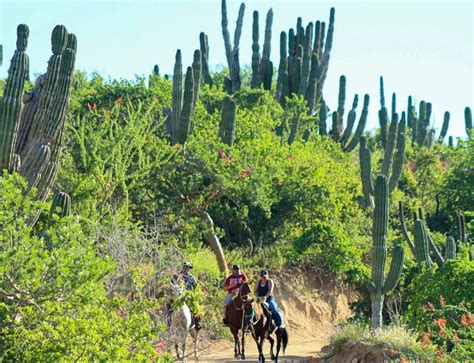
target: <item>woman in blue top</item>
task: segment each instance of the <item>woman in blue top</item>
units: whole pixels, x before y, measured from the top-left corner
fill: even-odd
[[[255,285],[254,291],[258,297],[262,299],[267,303],[269,308],[272,313],[272,316],[275,321],[276,325],[280,328],[284,328],[283,318],[281,313],[278,308],[274,295],[274,284],[273,280],[269,279],[268,271],[264,270],[260,272],[260,279]]]

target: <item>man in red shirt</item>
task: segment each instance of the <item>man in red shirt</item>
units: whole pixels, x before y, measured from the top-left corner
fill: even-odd
[[[238,292],[244,282],[248,282],[248,278],[245,273],[240,272],[240,265],[234,264],[232,268],[232,274],[225,279],[224,288],[227,292],[224,302],[224,323],[226,326],[228,322],[227,319],[227,307],[232,301],[234,297]]]

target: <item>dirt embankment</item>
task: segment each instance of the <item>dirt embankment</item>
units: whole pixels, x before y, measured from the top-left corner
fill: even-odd
[[[286,355],[295,359],[300,358],[308,358],[316,355],[324,345],[328,343],[329,337],[337,324],[350,318],[352,314],[349,305],[358,298],[356,292],[331,276],[316,272],[308,272],[295,268],[288,268],[283,272],[269,271],[276,284],[275,293],[278,304],[284,316],[290,339]],[[201,362],[214,362],[229,359],[233,356],[233,342],[225,341],[214,345],[199,358]],[[248,358],[254,358],[256,353],[255,344],[249,334],[247,341]],[[267,344],[264,350],[268,353],[269,346]]]

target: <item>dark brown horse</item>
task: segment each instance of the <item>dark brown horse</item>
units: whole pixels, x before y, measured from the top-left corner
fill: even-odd
[[[263,353],[263,345],[266,338],[270,343],[270,348],[271,360],[277,362],[282,347],[284,354],[288,343],[288,334],[286,328],[277,328],[275,322],[271,318],[269,311],[263,312],[264,307],[260,308],[260,301],[258,301],[259,306],[255,309],[252,307],[253,312],[248,311],[248,307],[246,305],[246,316],[251,315],[251,329],[252,335],[257,345],[259,356],[259,362],[265,363],[265,357]],[[276,336],[277,340],[276,355],[274,353],[274,339],[272,336],[273,332]]]
[[[234,337],[234,357],[237,358],[245,359],[245,333],[250,327],[253,309],[252,304],[253,300],[249,298],[251,290],[248,283],[244,283],[240,289],[238,294],[228,306],[226,312],[228,325]],[[239,340],[239,330],[242,334]]]

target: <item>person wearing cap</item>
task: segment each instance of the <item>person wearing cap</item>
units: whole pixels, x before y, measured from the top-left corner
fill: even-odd
[[[172,282],[176,281],[181,280],[186,290],[193,291],[197,288],[198,283],[195,277],[189,272],[193,267],[190,262],[184,262],[182,268],[181,272],[177,275],[173,276]],[[192,311],[192,305],[189,305],[195,328],[197,330],[201,329],[201,321],[200,323],[201,318],[197,311]],[[167,310],[171,313],[172,311],[171,307]]]
[[[197,285],[197,281],[195,277],[189,272],[193,267],[191,263],[189,262],[184,262],[182,269],[179,275],[178,276],[184,283],[185,288],[186,290],[190,290],[192,291],[196,289]]]
[[[274,284],[273,280],[269,278],[268,271],[262,270],[260,273],[260,279],[255,285],[254,291],[258,298],[262,299],[267,303],[268,307],[272,314],[272,317],[275,321],[277,327],[282,328],[284,327],[283,318],[281,313],[278,308],[277,303],[274,296]]]
[[[234,297],[241,287],[244,282],[248,282],[248,278],[245,273],[240,271],[240,265],[234,264],[232,268],[232,274],[226,278],[224,284],[224,288],[227,292],[224,302],[224,324],[227,325],[227,307],[232,301]]]

